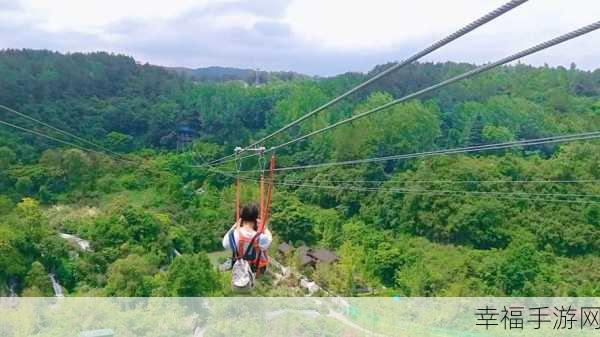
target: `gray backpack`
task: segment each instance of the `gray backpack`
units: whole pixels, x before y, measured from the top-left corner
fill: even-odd
[[[232,251],[232,276],[231,285],[233,290],[239,292],[253,290],[255,277],[250,264],[248,260],[252,260],[252,255],[254,250],[253,247],[255,241],[259,235],[259,232],[253,237],[244,253],[237,251],[237,247],[234,236],[234,231],[231,231],[229,235],[229,240]]]

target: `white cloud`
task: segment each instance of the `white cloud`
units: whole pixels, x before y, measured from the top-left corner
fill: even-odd
[[[55,32],[69,30],[74,31],[89,30],[100,31],[107,25],[125,19],[136,19],[152,20],[173,18],[196,6],[206,4],[207,0],[194,1],[190,0],[180,0],[167,2],[158,0],[84,0],[21,0],[21,6],[39,19],[39,27]]]
[[[446,33],[479,16],[483,13],[501,5],[505,1],[483,1],[463,0],[441,1],[398,1],[380,0],[358,1],[330,0],[326,1],[316,0],[295,1],[288,11],[288,16],[295,31],[306,39],[316,42],[327,48],[341,48],[351,50],[362,48],[389,48],[408,40],[416,39],[426,35],[436,35]]]
[[[289,70],[326,75],[351,70],[365,71],[378,63],[402,59],[456,30],[476,18],[503,4],[506,0],[423,0],[417,1],[377,0],[362,1],[352,0],[180,0],[168,2],[156,0],[23,0],[19,2],[0,0],[0,48],[48,48],[62,51],[99,50],[128,53],[141,60],[159,64],[191,66],[219,65]],[[453,60],[481,63],[497,59],[600,18],[600,3],[596,0],[532,0],[527,3],[426,58],[431,61]],[[599,67],[600,31],[528,58],[526,62],[568,65],[571,61],[589,69]]]

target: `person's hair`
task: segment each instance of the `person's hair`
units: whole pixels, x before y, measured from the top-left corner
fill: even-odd
[[[244,221],[254,222],[254,229],[257,230],[257,220],[259,216],[259,209],[256,203],[250,203],[243,206],[240,213],[240,218]]]

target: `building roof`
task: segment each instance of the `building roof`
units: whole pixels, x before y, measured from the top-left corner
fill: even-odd
[[[337,261],[338,257],[332,252],[331,251],[324,248],[320,248],[318,249],[309,251],[307,254],[320,262],[327,263],[331,263]]]
[[[178,123],[177,123],[175,127],[177,132],[180,133],[195,134],[197,130],[196,124],[192,121],[183,121]]]
[[[310,250],[311,249],[304,245],[301,246],[296,249],[298,255],[306,255]]]
[[[190,127],[186,126],[180,126],[178,127],[177,128],[177,132],[182,133],[190,134],[194,134],[196,131]]]
[[[299,259],[301,265],[306,265],[315,262],[313,257],[309,256],[308,252],[311,250],[306,246],[304,244],[296,249],[296,252]]]
[[[306,254],[299,254],[298,257],[302,266],[316,262],[313,260],[315,259],[310,256]]]
[[[278,251],[285,254],[290,252],[292,248],[290,245],[284,242],[285,243],[281,243],[278,247]]]

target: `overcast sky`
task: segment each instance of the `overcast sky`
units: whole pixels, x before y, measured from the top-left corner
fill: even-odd
[[[316,75],[329,75],[350,71],[367,71],[377,64],[402,59],[425,47],[502,4],[507,0],[189,0],[0,0],[0,48],[21,48],[48,49],[66,52],[102,50],[130,55],[143,62],[172,66],[202,67],[215,65],[273,70],[290,70]],[[492,61],[558,35],[600,19],[600,0],[531,0],[520,7],[427,57],[427,61],[462,61],[478,63]],[[533,64],[568,65],[572,62],[585,69],[600,69],[600,30],[523,60]]]

